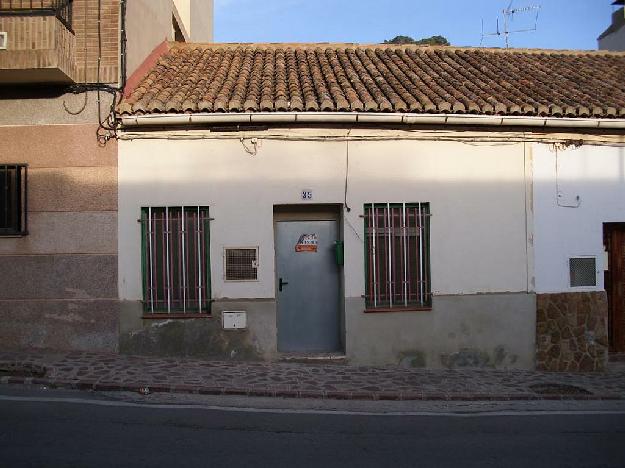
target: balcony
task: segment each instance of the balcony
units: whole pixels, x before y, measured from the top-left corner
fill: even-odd
[[[4,36],[4,40],[0,42],[0,85],[7,84],[50,83],[65,84],[74,83],[75,69],[75,45],[76,41],[72,27],[72,12],[73,0],[0,0],[0,35]]]

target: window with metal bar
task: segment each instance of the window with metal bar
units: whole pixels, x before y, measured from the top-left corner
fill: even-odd
[[[0,164],[0,236],[21,236],[27,234],[27,164]]]
[[[224,279],[227,281],[256,281],[258,278],[258,247],[251,247],[249,248],[224,248]]]
[[[364,205],[366,292],[366,306],[367,310],[382,309],[386,310],[393,309],[427,308],[431,307],[430,254],[429,248],[430,240],[430,212],[429,203],[377,203]]]
[[[210,312],[210,251],[209,208],[201,206],[179,206],[177,207],[152,207],[142,208],[141,218],[142,234],[142,260],[144,303],[144,308],[147,313],[185,313],[189,314]]]

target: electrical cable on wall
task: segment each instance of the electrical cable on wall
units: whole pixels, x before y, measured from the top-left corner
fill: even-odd
[[[253,147],[253,148],[248,147],[245,142],[245,137],[241,137],[239,141],[242,145],[245,151],[252,156],[256,156],[256,155],[258,151],[258,139],[256,138],[250,138],[250,141]]]
[[[109,140],[116,137],[117,125],[116,107],[119,97],[119,93],[123,92],[126,82],[126,46],[127,42],[125,26],[126,22],[126,0],[120,0],[120,87],[113,86],[101,83],[102,39],[101,23],[102,19],[101,0],[98,0],[97,9],[97,24],[98,52],[96,76],[96,83],[87,82],[87,13],[87,6],[85,2],[84,18],[85,62],[84,83],[69,86],[66,92],[74,94],[85,94],[84,106],[76,112],[71,111],[64,102],[65,111],[73,115],[81,114],[85,109],[87,104],[87,94],[91,91],[97,91],[98,128],[95,135],[102,146]],[[105,118],[102,117],[102,103],[101,92],[105,92],[111,95],[111,104]]]
[[[494,146],[500,146],[496,143],[508,144],[529,143],[538,143],[550,145],[572,141],[567,137],[559,138],[555,136],[524,136],[520,133],[504,133],[500,135],[464,136],[446,132],[441,134],[435,133],[418,133],[408,130],[400,134],[386,135],[366,135],[350,136],[350,140],[355,141],[439,141],[458,142],[463,144],[472,145],[472,143],[490,142]],[[117,138],[126,140],[141,139],[196,140],[240,140],[240,136],[234,132],[221,133],[212,131],[208,128],[200,130],[185,130],[175,129],[164,131],[152,131],[148,133],[132,131],[132,127],[128,126]],[[345,136],[316,134],[310,135],[294,135],[283,133],[258,132],[257,137],[264,140],[285,141],[331,141],[340,142],[346,140]],[[595,136],[588,137],[584,140],[578,140],[579,144],[589,143],[596,146],[625,147],[620,136],[613,138],[605,135],[599,138]],[[237,131],[243,131],[243,128],[237,128]]]
[[[351,129],[349,129],[346,136],[346,164],[345,173],[344,196],[344,207],[348,214],[351,210],[347,203],[348,182],[349,166],[349,145]]]
[[[555,173],[556,195],[556,203],[558,207],[569,208],[579,208],[581,205],[581,200],[579,195],[576,195],[574,203],[567,203],[561,200],[565,197],[560,187],[560,181],[559,166],[560,164],[559,153],[570,148],[578,149],[584,143],[581,141],[566,141],[564,142],[552,143],[550,146],[550,150],[555,153]]]
[[[87,105],[88,101],[88,93],[84,91],[84,101],[82,106],[79,110],[75,111],[71,111],[67,106],[65,100],[63,100],[63,106],[66,112],[72,115],[78,115],[82,113],[85,109]],[[83,80],[83,84],[86,85],[87,83],[87,59],[88,53],[87,38],[84,34],[84,57]],[[87,23],[87,6],[85,3],[84,12],[84,16],[83,18],[85,26]]]

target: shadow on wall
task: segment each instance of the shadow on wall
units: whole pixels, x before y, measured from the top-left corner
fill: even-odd
[[[0,332],[2,349],[38,348],[64,350],[103,351],[118,351],[119,307],[117,281],[117,198],[116,167],[41,168],[32,167],[28,175],[28,205],[29,235],[21,238],[0,238]]]

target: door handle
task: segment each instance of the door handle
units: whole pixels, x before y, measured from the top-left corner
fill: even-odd
[[[285,286],[289,284],[288,282],[283,281],[283,280],[280,276],[279,281],[279,291],[281,292],[283,290],[283,286]]]

